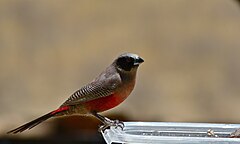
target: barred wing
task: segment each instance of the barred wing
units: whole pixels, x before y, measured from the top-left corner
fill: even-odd
[[[63,103],[62,106],[70,105],[74,105],[83,103],[89,101],[103,97],[105,97],[111,95],[115,89],[117,85],[115,84],[108,87],[110,88],[105,87],[101,84],[97,84],[91,83],[87,85],[78,90],[69,97],[68,100]]]

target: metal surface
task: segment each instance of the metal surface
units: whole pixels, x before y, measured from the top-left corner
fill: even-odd
[[[200,123],[184,123],[162,122],[124,122],[125,127],[122,131],[121,128],[110,127],[112,128],[105,130],[102,134],[107,144],[111,144],[112,142],[119,143],[140,143],[145,144],[143,143],[166,144],[240,144],[240,138],[229,138],[230,134],[238,128],[240,128],[240,124],[222,124]]]

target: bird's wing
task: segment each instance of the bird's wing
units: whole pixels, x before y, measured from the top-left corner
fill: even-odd
[[[105,97],[109,96],[114,93],[114,91],[119,85],[120,84],[119,79],[109,79],[111,80],[106,80],[102,82],[103,81],[95,81],[82,87],[82,88],[73,93],[61,106],[72,105],[80,104],[86,102],[103,97]]]

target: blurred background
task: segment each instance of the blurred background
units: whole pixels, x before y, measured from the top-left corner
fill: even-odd
[[[0,0],[0,139],[0,143],[74,143],[103,143],[102,137],[97,131],[99,122],[91,117],[81,117],[77,116],[50,120],[27,132],[17,135],[7,136],[5,132],[16,127],[56,108],[66,100],[73,92],[93,79],[103,70],[120,54],[126,52],[132,52],[138,54],[146,60],[139,68],[135,89],[127,100],[116,108],[103,113],[110,118],[126,121],[200,122],[223,123],[240,123],[240,115],[238,111],[240,103],[240,8],[238,1],[232,0],[147,0],[105,1],[91,0],[87,1],[67,0],[44,0],[40,1],[26,0]]]

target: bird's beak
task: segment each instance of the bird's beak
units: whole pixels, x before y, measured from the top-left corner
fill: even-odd
[[[139,57],[135,59],[134,64],[134,65],[138,65],[144,62],[144,60],[140,57]]]

